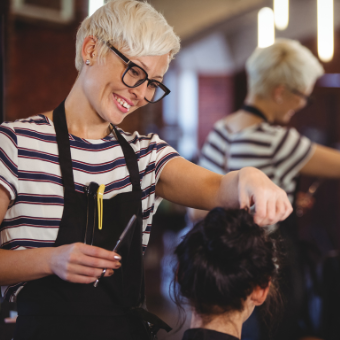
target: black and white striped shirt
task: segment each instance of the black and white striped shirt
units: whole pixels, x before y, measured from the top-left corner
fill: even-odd
[[[52,121],[41,114],[30,118],[4,123],[0,126],[0,183],[9,193],[13,204],[8,209],[0,227],[0,249],[17,250],[53,246],[57,236],[64,205],[64,196],[55,130]],[[94,181],[100,184],[105,184],[104,198],[111,198],[121,193],[132,191],[132,186],[122,150],[113,134],[98,140],[83,139],[69,134],[74,179],[76,191],[83,192],[84,186]],[[179,156],[177,152],[155,134],[145,136],[139,135],[136,131],[132,134],[120,130],[123,136],[130,144],[137,155],[141,186],[143,193],[142,199],[143,227],[143,248],[147,246],[149,240],[153,217],[162,198],[155,196],[155,188],[165,164],[172,159]],[[2,294],[9,298],[13,297],[23,283],[2,288]]]
[[[213,129],[208,136],[201,153],[199,165],[212,171],[220,174],[224,174],[230,171],[238,170],[244,167],[251,166],[262,170],[273,182],[286,191],[291,202],[292,202],[296,186],[296,179],[300,170],[309,159],[313,153],[313,143],[307,138],[300,135],[296,129],[271,125],[265,122],[248,127],[236,133],[231,132],[227,127],[224,118],[216,123]]]

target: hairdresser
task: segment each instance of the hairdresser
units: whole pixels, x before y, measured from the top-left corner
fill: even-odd
[[[267,303],[267,323],[272,323],[273,319],[269,320],[268,315],[276,314],[272,307],[281,308],[278,304],[276,282],[278,257],[274,243],[266,234],[264,229],[255,224],[251,215],[246,210],[227,210],[220,208],[215,208],[186,235],[183,240],[177,247],[175,252],[178,262],[176,270],[175,287],[174,293],[176,304],[183,309],[185,301],[189,304],[193,312],[191,324],[191,328],[184,333],[183,340],[236,340],[241,339],[242,325],[252,313],[255,307],[263,304],[270,291],[271,306]]]
[[[292,210],[286,194],[257,169],[248,168],[221,176],[193,164],[180,157],[174,149],[156,135],[141,136],[137,132],[129,134],[116,127],[125,117],[144,105],[150,105],[163,99],[170,91],[162,82],[171,60],[180,48],[179,39],[160,13],[146,2],[130,0],[111,0],[82,22],[77,34],[75,64],[79,73],[72,88],[64,101],[54,110],[25,119],[4,123],[0,129],[0,221],[0,281],[2,292],[8,300],[17,301],[19,313],[14,340],[31,339],[146,339],[149,324],[165,328],[164,324],[139,308],[144,300],[144,287],[142,247],[147,247],[153,216],[162,197],[186,206],[202,209],[210,209],[216,206],[231,207],[248,207],[255,204],[255,221],[263,225],[285,219]],[[119,254],[112,251],[119,236],[133,214],[137,214],[138,222],[124,252]],[[100,278],[97,288],[93,283]]]

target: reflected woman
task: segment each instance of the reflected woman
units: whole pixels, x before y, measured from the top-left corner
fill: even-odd
[[[249,166],[255,167],[261,170],[276,184],[286,191],[292,203],[296,185],[296,177],[300,174],[311,176],[327,178],[340,178],[340,151],[314,143],[306,137],[301,135],[296,129],[283,126],[289,122],[293,116],[310,102],[310,96],[316,81],[324,72],[322,66],[314,55],[297,41],[288,39],[277,39],[273,45],[265,48],[257,48],[248,59],[246,63],[246,69],[248,84],[248,92],[244,104],[239,110],[216,122],[202,149],[199,165],[216,173],[223,174]],[[207,213],[193,212],[194,220]]]

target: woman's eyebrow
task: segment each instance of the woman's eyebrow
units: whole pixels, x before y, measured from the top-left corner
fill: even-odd
[[[145,69],[148,71],[149,70],[148,66],[144,63],[142,61],[138,60],[139,62],[143,67]]]
[[[143,68],[147,70],[145,71],[149,71],[149,69],[147,65],[141,61],[139,59],[139,63],[143,66]],[[156,78],[163,79],[163,76],[159,76],[161,75],[152,77],[152,79]]]

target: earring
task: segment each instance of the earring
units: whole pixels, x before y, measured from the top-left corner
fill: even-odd
[[[91,62],[88,58],[85,62],[85,63],[88,67],[91,63]]]

